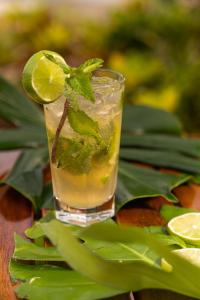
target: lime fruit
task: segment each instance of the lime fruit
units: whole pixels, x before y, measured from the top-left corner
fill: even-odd
[[[185,248],[183,249],[173,250],[173,252],[188,260],[190,262],[194,264],[199,267],[200,267],[200,249],[198,248]]]
[[[22,83],[25,90],[30,97],[35,101],[41,104],[46,104],[54,101],[62,95],[64,91],[65,83],[65,75],[61,67],[55,63],[46,58],[45,54],[49,54],[53,56],[57,61],[63,64],[66,64],[64,60],[60,55],[55,52],[44,50],[36,53],[29,59],[24,68],[22,78]]]
[[[187,213],[176,217],[170,220],[168,224],[168,229],[170,233],[180,237],[181,238],[190,244],[200,246],[200,213],[196,212],[192,213]]]
[[[181,249],[173,250],[172,252],[177,254],[184,258],[195,265],[199,267],[200,267],[200,249],[198,248],[185,248]],[[163,257],[161,260],[161,265],[160,263],[161,268],[167,272],[171,272],[173,269],[172,265],[170,265]]]

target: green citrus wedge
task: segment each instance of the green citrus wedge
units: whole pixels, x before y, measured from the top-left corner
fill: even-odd
[[[22,78],[22,83],[25,90],[30,97],[35,101],[41,104],[45,104],[53,102],[63,94],[65,85],[65,75],[61,67],[53,62],[46,58],[45,54],[49,54],[53,56],[59,63],[66,64],[64,60],[60,55],[56,53],[51,51],[44,50],[36,53],[29,59],[24,68]]]
[[[198,248],[185,248],[183,249],[173,250],[173,252],[188,260],[190,262],[194,264],[199,267],[200,267],[200,249]]]
[[[168,229],[170,233],[180,237],[181,238],[190,244],[200,246],[200,213],[196,212],[192,213],[189,213],[178,216],[172,219],[168,224]]]
[[[183,248],[185,249],[181,249],[173,250],[172,252],[177,254],[184,258],[195,265],[199,267],[200,267],[200,248]],[[171,272],[173,269],[172,265],[170,265],[163,257],[161,260],[161,268],[167,272]]]

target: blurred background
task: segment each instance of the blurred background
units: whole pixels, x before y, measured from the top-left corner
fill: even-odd
[[[126,78],[126,87],[125,98],[127,102],[144,104],[164,109],[176,113],[181,119],[187,132],[197,134],[200,130],[200,0],[134,0],[130,1],[116,0],[55,0],[43,1],[29,0],[7,1],[0,0],[0,75],[4,77],[20,87],[21,72],[26,61],[33,53],[43,49],[48,49],[56,51],[63,55],[69,64],[76,65],[91,57],[103,57],[106,66],[122,72]]]

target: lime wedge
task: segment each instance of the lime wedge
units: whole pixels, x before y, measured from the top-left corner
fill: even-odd
[[[200,213],[199,213],[193,212],[195,213],[189,213],[178,216],[172,219],[168,224],[168,228],[169,232],[177,236],[178,236],[187,242],[193,245],[200,245]]]
[[[64,91],[65,81],[65,75],[61,67],[56,64],[45,57],[45,54],[51,54],[58,61],[62,63],[62,64],[66,64],[63,58],[58,54],[54,52],[45,50],[44,51],[40,51],[35,54],[29,59],[24,68],[22,78],[22,83],[25,90],[30,97],[35,101],[41,104],[46,104],[54,101],[62,95]]]
[[[182,257],[186,259],[190,262],[194,264],[199,267],[200,267],[200,249],[198,248],[185,248],[183,249],[173,250],[174,253],[176,253]]]
[[[200,249],[198,248],[183,248],[185,249],[181,249],[173,250],[172,252],[177,254],[184,258],[195,265],[199,267],[200,267]],[[172,265],[170,265],[163,257],[161,260],[161,265],[160,263],[161,268],[167,272],[171,272],[173,269]]]

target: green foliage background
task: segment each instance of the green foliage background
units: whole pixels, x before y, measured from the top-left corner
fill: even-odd
[[[198,85],[200,74],[200,67],[199,69],[200,57],[199,51],[200,45],[199,39],[200,27],[200,5],[195,6],[183,5],[183,1],[137,1],[130,4],[126,10],[115,13],[112,19],[110,31],[107,35],[107,45],[108,49],[116,53],[111,54],[109,61],[111,67],[119,69],[127,75],[127,82],[128,86],[127,95],[128,100],[141,103],[151,104],[169,110],[176,111],[180,116],[184,122],[185,128],[190,131],[198,131],[199,125],[199,116],[200,112],[199,105],[200,95]]]
[[[108,66],[123,72],[127,79],[126,99],[131,102],[147,104],[166,109],[170,111],[175,111],[180,115],[186,129],[193,132],[198,130],[200,121],[200,107],[199,103],[200,95],[198,86],[200,77],[200,56],[199,52],[200,44],[199,40],[200,26],[199,20],[200,16],[200,6],[183,4],[183,1],[172,1],[157,0],[141,1],[132,1],[125,7],[119,9],[115,12],[110,14],[103,26],[99,21],[95,22],[82,19],[76,22],[70,12],[65,11],[65,15],[59,10],[52,12],[47,6],[39,7],[29,11],[22,11],[18,9],[13,9],[0,17],[1,24],[0,35],[0,64],[2,73],[6,73],[11,69],[11,77],[18,78],[24,63],[31,54],[42,49],[51,49],[59,52],[72,62],[82,61],[86,58],[97,55],[105,58]]]
[[[73,14],[68,7],[52,10],[48,7],[42,6],[30,10],[24,11],[16,8],[0,16],[0,21],[2,25],[0,29],[0,71],[18,82],[25,60],[35,52],[42,49],[49,49],[60,52],[71,64],[77,64],[87,58],[96,56],[103,57],[106,61],[107,66],[121,71],[127,78],[126,101],[151,105],[171,111],[175,111],[181,118],[187,131],[198,132],[200,124],[200,93],[199,89],[200,71],[200,42],[199,38],[200,30],[200,7],[199,2],[174,0],[139,0],[128,2],[127,6],[119,7],[115,12],[109,13],[105,22],[92,21]]]

